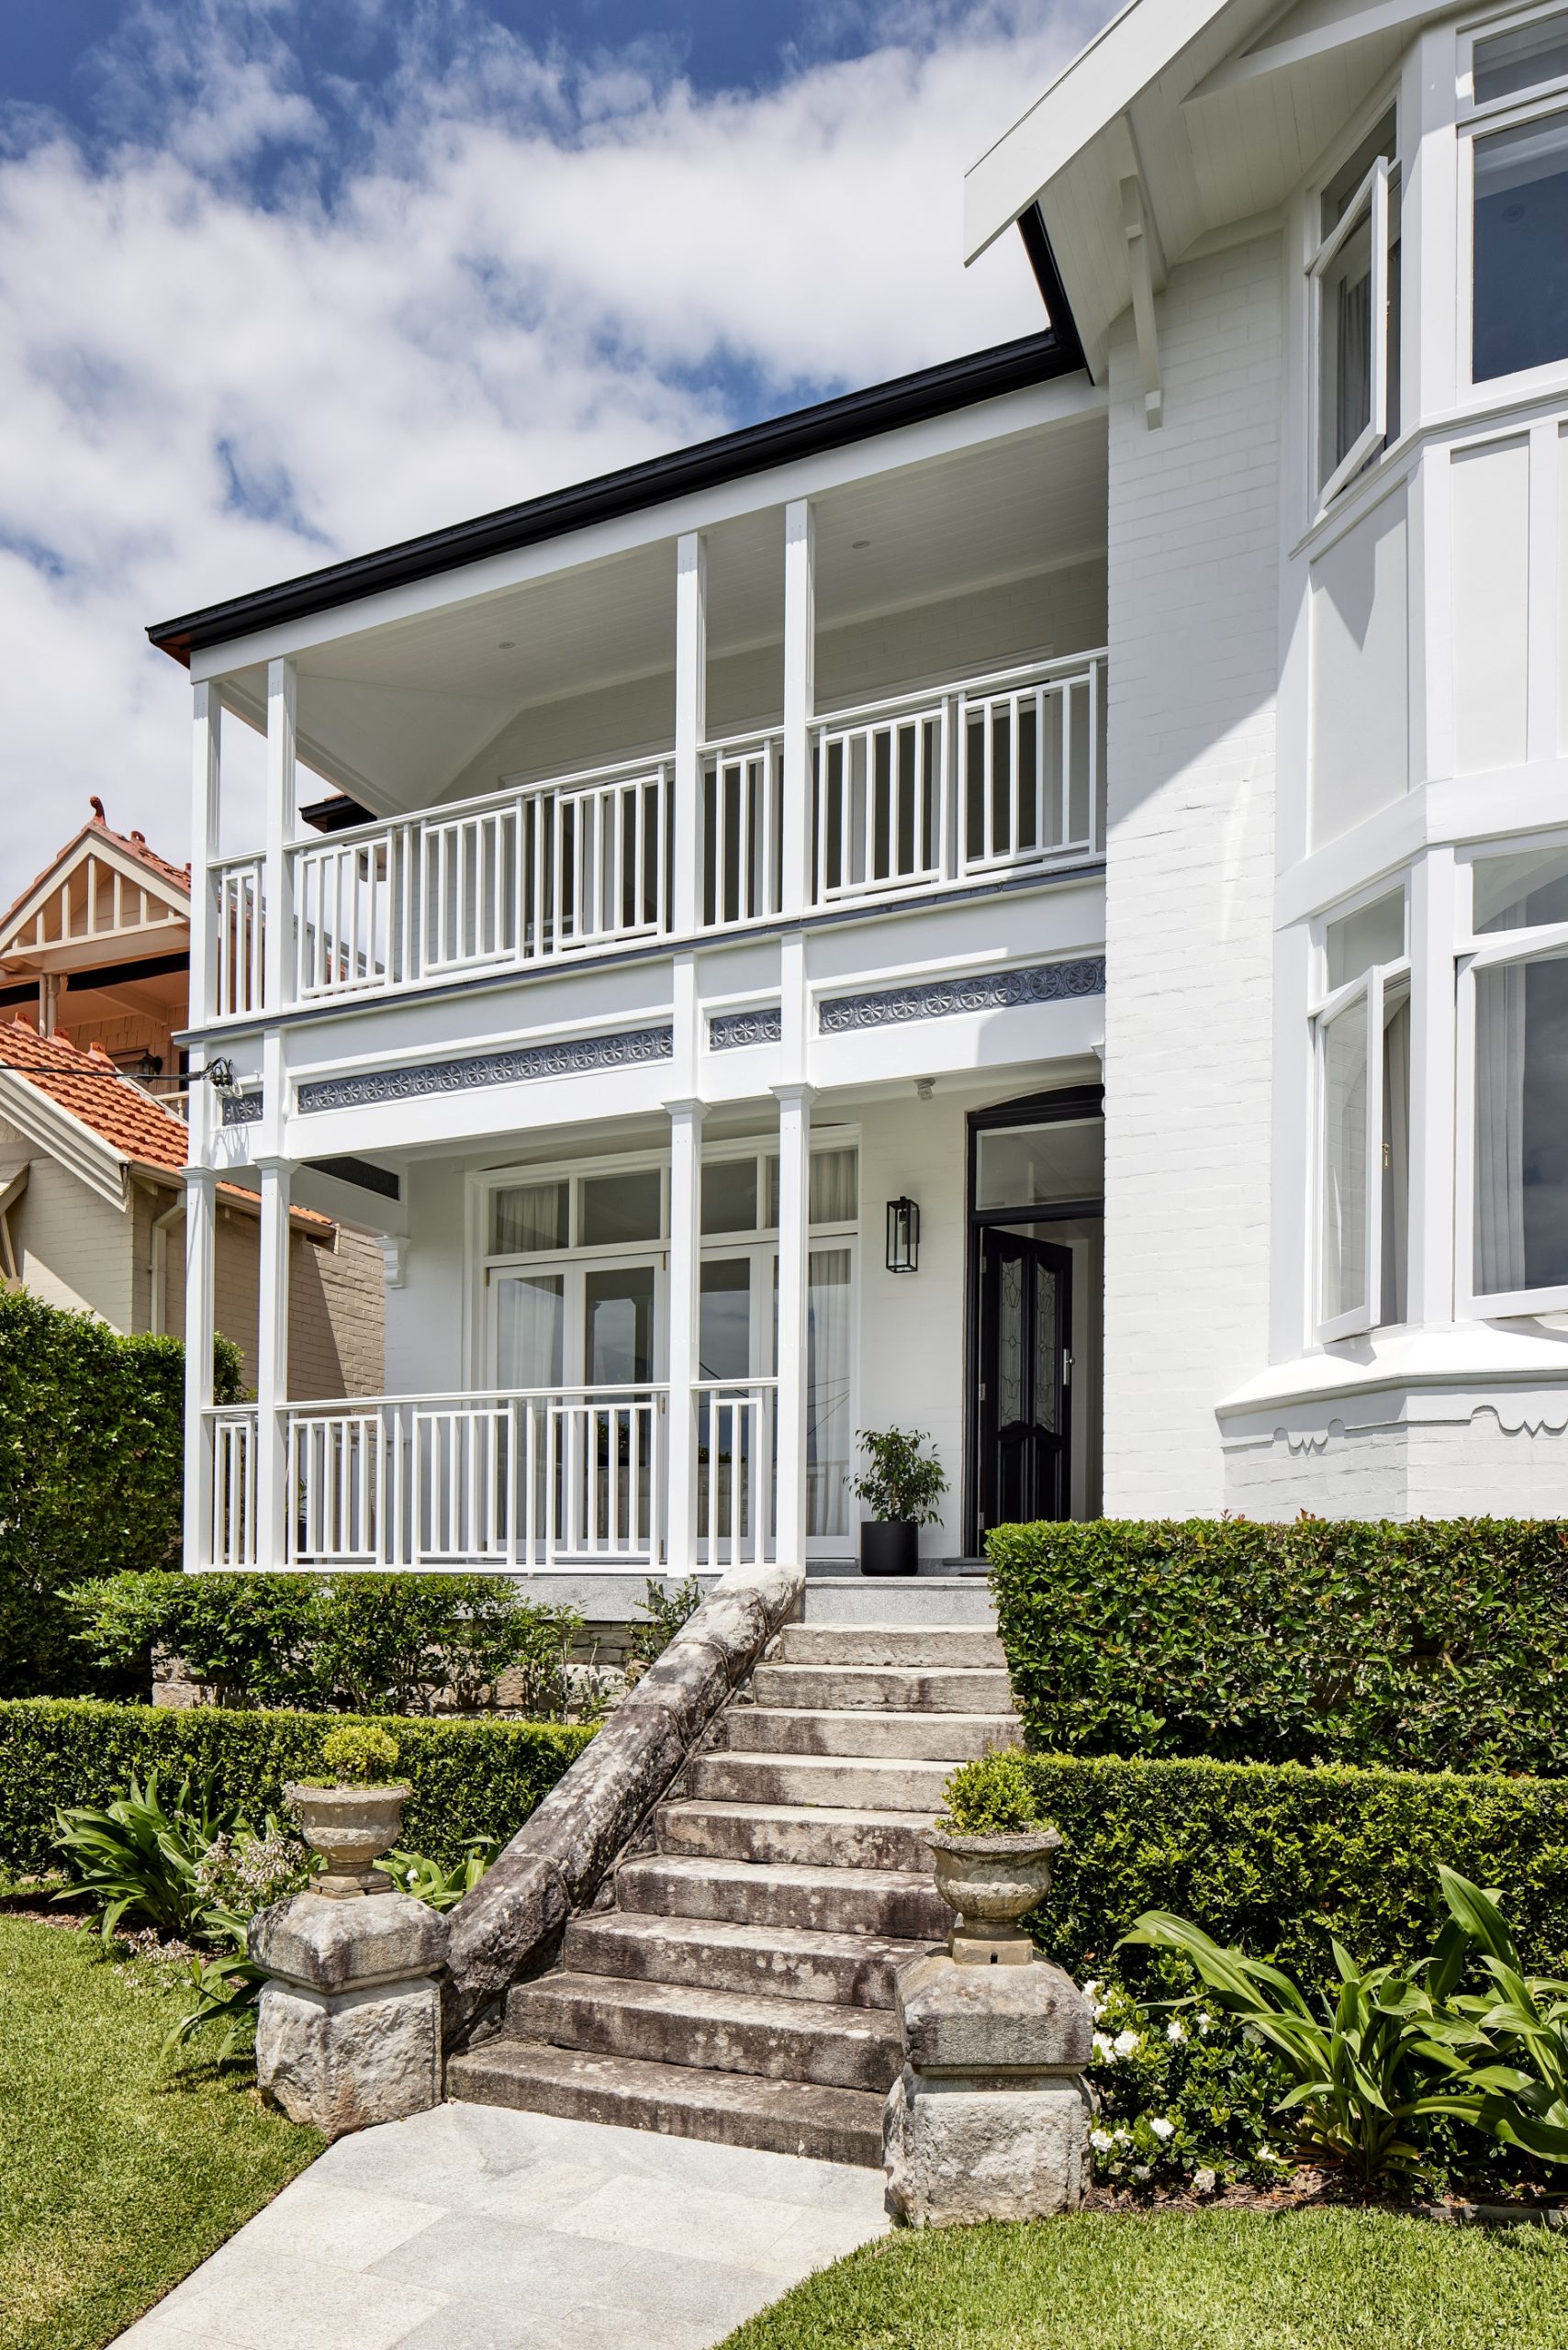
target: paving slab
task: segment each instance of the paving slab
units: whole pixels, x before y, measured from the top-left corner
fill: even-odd
[[[202,2266],[118,2339],[126,2350],[706,2350],[794,2282],[887,2230],[881,2172],[479,2105],[452,2105],[340,2140]]]

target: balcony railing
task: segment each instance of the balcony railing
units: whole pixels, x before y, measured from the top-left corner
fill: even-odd
[[[464,976],[521,969],[672,934],[676,890],[673,773],[666,759],[534,785],[298,845],[289,850],[294,912],[289,1000],[306,1004],[385,995]],[[1103,845],[1104,663],[1095,653],[824,716],[810,729],[807,909],[919,896],[1092,856]],[[783,914],[787,822],[782,733],[775,731],[710,746],[703,755],[697,824],[696,928],[733,933]],[[263,861],[232,858],[208,870],[218,944],[215,1017],[252,1018],[263,1009]]]
[[[663,1384],[372,1398],[290,1404],[282,1411],[281,1564],[319,1569],[493,1570],[521,1572],[722,1565],[765,1556],[772,1536],[774,1382],[706,1382],[693,1393],[688,1433],[695,1472],[695,1541],[672,1541],[667,1522],[668,1392]],[[211,1564],[241,1569],[257,1564],[259,1480],[263,1474],[256,1407],[223,1407],[207,1415],[212,1460]]]

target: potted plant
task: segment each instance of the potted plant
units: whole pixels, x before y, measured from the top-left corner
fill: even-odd
[[[372,1865],[398,1843],[402,1807],[411,1793],[409,1785],[392,1778],[398,1758],[398,1744],[389,1732],[372,1724],[346,1723],[327,1734],[322,1742],[322,1761],[330,1776],[313,1777],[286,1786],[285,1795],[299,1812],[307,1843],[325,1856],[326,1869],[311,1883],[310,1891],[332,1898],[392,1891],[392,1878]]]
[[[1021,1751],[1004,1748],[964,1766],[948,1786],[949,1809],[924,1837],[933,1855],[935,1884],[942,1897],[958,1914],[948,1945],[955,1957],[1026,1962],[1033,1952],[1030,1937],[1018,1921],[1043,1900],[1048,1891],[1053,1856],[1064,1841],[1055,1827],[1040,1819]]]
[[[894,1427],[882,1432],[862,1431],[857,1443],[868,1458],[866,1469],[851,1480],[851,1489],[872,1513],[860,1528],[860,1566],[864,1574],[915,1574],[918,1565],[918,1528],[939,1518],[935,1504],[946,1488],[946,1480],[937,1457],[921,1449],[931,1440],[919,1431],[905,1432]]]

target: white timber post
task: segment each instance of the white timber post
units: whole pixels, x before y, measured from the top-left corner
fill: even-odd
[[[779,1163],[776,1547],[778,1561],[792,1565],[804,1562],[807,1514],[809,1169],[812,1086],[793,1081],[778,1086]]]
[[[293,867],[289,854],[297,826],[297,670],[293,661],[274,658],[267,667],[266,805],[264,867],[264,954],[263,1002],[267,1013],[277,1013],[292,995],[295,923],[292,899]]]
[[[688,1575],[697,1564],[696,1382],[699,1375],[698,1318],[700,1248],[701,1125],[705,1106],[693,1099],[666,1103],[671,1124],[670,1208],[668,1267],[668,1431],[666,1572],[673,1575]]]
[[[208,1168],[189,1166],[185,1179],[185,1419],[183,1564],[191,1572],[212,1563],[213,1505],[213,1430],[209,1415],[213,1398],[217,1177]],[[207,1090],[198,1082],[191,1088],[194,1097]]]
[[[260,1164],[260,1240],[258,1282],[257,1369],[256,1564],[266,1572],[287,1564],[286,1441],[284,1409],[288,1394],[288,1314],[290,1259],[290,1167],[286,1160],[269,1159]]]
[[[212,1019],[216,1013],[218,960],[225,943],[218,936],[210,867],[218,855],[221,738],[221,703],[217,685],[203,680],[193,688],[194,713],[193,795],[191,830],[190,945],[187,1018],[194,1027]]]
[[[785,505],[785,554],[781,897],[784,917],[800,917],[810,905],[812,889],[811,864],[812,823],[812,726],[814,699],[814,540],[812,507],[801,498]]]
[[[677,604],[671,928],[677,937],[689,937],[696,931],[700,912],[700,877],[703,746],[706,735],[706,540],[700,532],[683,533],[677,541]]]

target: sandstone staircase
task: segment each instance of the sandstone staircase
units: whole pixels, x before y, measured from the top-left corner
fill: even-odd
[[[452,2061],[448,2091],[456,2098],[871,2166],[880,2163],[882,2104],[902,2060],[892,1999],[896,1967],[945,1935],[951,1918],[935,1893],[920,1830],[932,1821],[955,1763],[1018,1739],[1005,1664],[982,1578],[921,1578],[908,1583],[812,1578],[798,1621],[784,1628],[755,1671],[750,1689],[731,1698],[634,1851],[618,1864],[610,1904],[573,1918],[554,1969],[510,1993],[504,2033]]]

